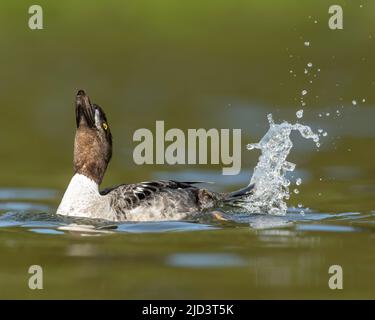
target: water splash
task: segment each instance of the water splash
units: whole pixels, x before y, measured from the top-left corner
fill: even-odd
[[[304,139],[312,139],[319,148],[319,135],[313,132],[311,127],[297,123],[293,124],[286,122],[279,124],[274,123],[271,113],[268,118],[270,126],[268,131],[260,142],[246,146],[249,150],[258,149],[262,151],[251,179],[250,184],[255,184],[254,193],[244,205],[245,209],[251,212],[264,213],[268,213],[276,215],[284,215],[287,211],[287,205],[285,201],[289,199],[290,195],[289,188],[291,182],[286,176],[287,172],[295,171],[295,164],[287,161],[286,159],[290,152],[293,146],[290,136],[292,131],[298,131]]]

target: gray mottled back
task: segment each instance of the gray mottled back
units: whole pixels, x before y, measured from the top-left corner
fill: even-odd
[[[210,192],[204,189],[199,189],[193,185],[199,182],[157,181],[151,181],[135,184],[131,184],[121,185],[112,189],[103,190],[102,194],[110,197],[111,206],[118,216],[119,220],[125,219],[129,219],[129,215],[133,216],[138,214],[145,216],[156,214],[166,219],[170,215],[176,215],[176,213],[186,214],[194,212],[198,212],[206,208],[212,207],[222,198],[221,194]]]

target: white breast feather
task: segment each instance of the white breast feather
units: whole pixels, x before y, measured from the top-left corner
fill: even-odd
[[[75,174],[71,180],[60,204],[57,210],[57,214],[68,216],[81,217],[105,219],[115,221],[117,216],[111,210],[108,197],[100,195],[98,185],[92,180],[81,174]]]

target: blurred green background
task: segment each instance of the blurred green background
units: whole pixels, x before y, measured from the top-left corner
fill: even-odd
[[[77,89],[85,89],[93,101],[105,109],[114,139],[114,157],[102,186],[160,178],[206,177],[223,190],[246,184],[259,156],[257,152],[246,151],[246,144],[258,141],[268,129],[267,114],[272,113],[276,122],[284,120],[295,123],[297,110],[304,109],[304,118],[298,121],[329,132],[318,152],[311,142],[294,137],[295,146],[288,160],[296,163],[298,175],[304,177],[300,194],[291,196],[290,205],[301,203],[320,212],[369,212],[375,210],[375,125],[375,74],[375,1],[337,0],[344,10],[344,30],[328,29],[329,10],[332,0],[190,1],[163,0],[153,1],[37,1],[16,0],[0,2],[0,112],[1,116],[0,183],[1,188],[25,187],[64,190],[72,174],[72,153],[75,128],[74,101]],[[88,265],[77,273],[82,258],[72,261],[63,254],[68,243],[85,241],[48,236],[48,242],[44,242],[40,235],[9,232],[1,235],[9,246],[2,249],[2,254],[11,264],[2,266],[4,278],[0,279],[6,288],[18,283],[9,296],[18,296],[26,276],[23,266],[42,257],[51,264],[56,283],[65,282],[71,272],[78,284],[74,297],[160,297],[171,297],[176,287],[177,297],[258,297],[267,297],[272,286],[272,297],[324,296],[321,291],[308,291],[302,284],[327,287],[316,279],[315,266],[326,274],[326,264],[341,258],[349,264],[356,255],[363,267],[360,282],[354,281],[357,269],[352,265],[352,280],[360,289],[346,292],[351,298],[358,292],[367,297],[373,293],[366,285],[373,263],[367,255],[374,245],[368,234],[342,239],[340,234],[328,239],[317,237],[298,238],[301,252],[294,248],[295,243],[282,254],[273,242],[272,260],[257,237],[246,230],[237,233],[232,229],[219,232],[220,242],[214,241],[214,233],[186,235],[183,245],[180,235],[146,236],[129,236],[125,254],[123,248],[124,238],[115,237],[88,243],[94,246],[95,263],[87,258]],[[221,166],[138,166],[133,163],[133,131],[143,127],[154,130],[155,120],[165,120],[167,128],[243,128],[242,173],[238,176],[221,176]],[[228,295],[217,286],[206,274],[184,269],[183,275],[174,269],[170,283],[170,271],[152,258],[180,250],[216,250],[218,244],[250,258],[259,257],[259,267],[274,272],[276,283],[264,284],[270,273],[255,274],[254,282],[243,284],[246,270],[230,279],[225,271],[217,271],[212,279],[221,278],[228,291]],[[33,4],[40,4],[44,11],[44,30],[28,29],[28,7]],[[115,283],[121,276],[125,264],[130,278],[126,287]],[[47,297],[71,296],[72,292],[59,290],[43,293]],[[342,257],[334,250],[344,245],[352,250]],[[278,284],[289,269],[295,273],[283,283]],[[301,92],[308,89],[304,100],[308,105],[301,107]],[[305,255],[305,248],[316,248],[312,256]],[[304,70],[310,61],[314,65],[306,76]],[[117,264],[106,265],[112,259],[125,259]],[[106,281],[110,273],[115,281],[110,286]],[[14,251],[17,243],[25,251]],[[146,293],[149,283],[154,291]],[[285,291],[293,282],[294,290]],[[58,205],[58,196],[52,203]],[[24,247],[26,238],[30,247]]]

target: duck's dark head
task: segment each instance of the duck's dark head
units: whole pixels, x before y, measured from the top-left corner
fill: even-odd
[[[104,112],[102,108],[95,104],[91,104],[90,100],[83,90],[79,90],[76,97],[76,120],[77,128],[74,147],[74,168],[75,172],[86,176],[94,181],[99,185],[102,181],[105,172],[112,155],[112,138],[109,126]]]

